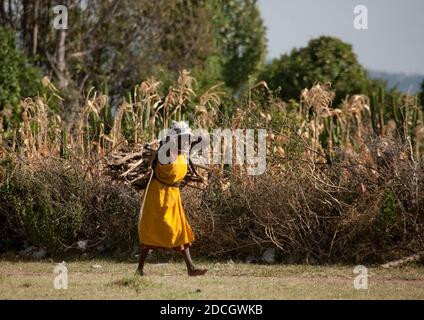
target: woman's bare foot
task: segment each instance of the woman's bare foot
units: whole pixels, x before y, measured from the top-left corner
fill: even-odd
[[[206,269],[198,269],[194,268],[189,270],[188,271],[188,275],[191,276],[200,276],[205,275],[208,270]]]

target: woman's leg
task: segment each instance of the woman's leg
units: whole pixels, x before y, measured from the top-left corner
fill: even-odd
[[[145,259],[146,259],[149,253],[150,249],[146,248],[142,248],[140,249],[139,260],[138,268],[137,270],[138,272],[141,276],[145,273],[143,272]]]
[[[192,261],[189,249],[189,247],[187,247],[182,250],[181,252],[182,254],[187,267],[187,271],[189,276],[193,276],[204,275],[207,271],[207,269],[196,269]]]

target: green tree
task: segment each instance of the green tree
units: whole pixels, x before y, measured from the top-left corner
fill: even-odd
[[[419,98],[420,96],[420,102],[424,109],[424,78],[421,84],[421,90]]]
[[[160,13],[155,15],[157,17],[156,22],[163,34],[160,44],[160,49],[156,51],[156,55],[160,57],[161,67],[165,66],[167,70],[173,71],[173,76],[183,68],[192,69],[194,74],[200,81],[202,87],[214,84],[218,81],[223,81],[230,90],[237,91],[246,83],[249,77],[257,74],[264,61],[266,47],[265,30],[261,16],[255,0],[221,0],[171,1],[167,0],[160,5]]]
[[[0,110],[8,105],[16,107],[20,99],[24,97],[33,96],[38,94],[42,88],[41,81],[42,73],[40,69],[31,65],[27,60],[24,55],[17,47],[15,35],[10,29],[0,27]]]
[[[80,101],[88,89],[93,86],[100,90],[106,89],[114,104],[119,96],[127,94],[137,83],[152,75],[163,74],[163,80],[174,80],[182,68],[193,70],[193,75],[199,78],[200,86],[210,85],[223,80],[232,91],[238,90],[247,80],[250,75],[254,75],[263,62],[265,51],[265,34],[263,24],[255,0],[159,0],[155,1],[143,0],[113,0],[109,1],[91,0],[52,0],[47,7],[39,0],[13,0],[14,6],[0,5],[0,25],[9,27],[14,31],[25,54],[51,74],[66,99],[65,111],[72,110],[81,105]],[[54,16],[50,9],[57,4],[67,5],[69,15],[69,30],[57,30],[52,27]]]
[[[269,86],[274,89],[281,88],[279,92],[280,97],[287,100],[298,98],[301,90],[310,87],[316,82],[331,82],[332,86],[336,91],[336,102],[338,102],[347,95],[363,93],[367,93],[378,85],[375,81],[369,79],[367,72],[359,63],[356,54],[352,51],[352,46],[334,37],[323,36],[316,39],[311,40],[306,47],[298,49],[293,49],[291,53],[282,55],[279,59],[275,59],[263,69],[260,78],[268,82]]]
[[[250,76],[255,76],[263,65],[265,57],[266,49],[265,27],[255,0],[233,0],[229,1],[219,0],[214,4],[216,9],[215,22],[218,33],[218,48],[219,46],[222,62],[222,75],[225,82],[230,88],[237,90],[241,88],[247,81]]]

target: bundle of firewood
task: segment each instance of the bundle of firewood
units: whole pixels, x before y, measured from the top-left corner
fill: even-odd
[[[149,180],[153,162],[157,154],[158,142],[154,142],[138,146],[137,146],[129,150],[124,150],[111,154],[107,162],[108,173],[115,179],[131,185],[137,189],[141,190],[145,189]]]
[[[129,184],[138,190],[143,190],[147,187],[157,156],[157,151],[159,143],[156,141],[154,142],[135,147],[130,150],[123,150],[111,154],[107,160],[107,171],[113,179]],[[206,183],[206,179],[198,173],[199,167],[191,161],[189,161],[188,173],[181,185],[197,188],[202,188],[198,185]],[[207,168],[200,166],[202,171]]]

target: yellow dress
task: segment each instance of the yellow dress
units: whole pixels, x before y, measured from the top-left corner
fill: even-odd
[[[194,240],[194,235],[185,215],[180,195],[180,191],[178,187],[169,186],[181,181],[187,173],[187,159],[185,155],[180,154],[174,162],[169,164],[163,165],[158,162],[155,170],[155,174],[148,188],[142,213],[138,228],[139,239],[141,247],[160,248],[168,248],[181,249],[191,244]]]

